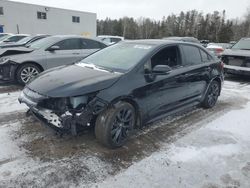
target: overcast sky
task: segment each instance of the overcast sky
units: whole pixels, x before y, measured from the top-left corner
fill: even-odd
[[[103,19],[109,17],[113,19],[116,18],[120,18],[124,16],[135,17],[133,18],[144,17],[149,17],[157,20],[172,13],[177,14],[181,11],[185,11],[195,9],[201,11],[205,13],[212,12],[215,10],[221,11],[226,10],[228,18],[240,18],[245,14],[246,10],[250,5],[250,0],[139,0],[77,0],[13,0],[16,1],[23,2],[42,5],[63,8],[84,11],[92,12],[97,13],[97,19]]]

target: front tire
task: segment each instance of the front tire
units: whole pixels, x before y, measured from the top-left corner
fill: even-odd
[[[219,82],[214,80],[215,81],[212,81],[209,87],[203,102],[202,105],[205,108],[210,108],[214,107],[217,101],[220,94],[220,86]]]
[[[136,118],[135,111],[134,107],[130,104],[126,102],[118,102],[118,103],[101,113],[97,118],[95,126],[95,133],[96,137],[98,140],[100,142],[104,145],[110,148],[117,148],[123,146],[129,138],[130,134],[133,129],[135,125]]]
[[[38,75],[41,71],[41,70],[37,65],[30,63],[26,63],[28,64],[21,65],[18,69],[16,74],[17,82],[22,85],[26,85],[32,78]]]

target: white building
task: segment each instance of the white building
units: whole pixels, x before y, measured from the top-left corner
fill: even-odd
[[[0,0],[0,32],[11,33],[39,34],[49,34],[53,35],[58,34],[74,34],[92,37],[96,37],[96,13],[83,12],[50,7],[16,2],[4,0]]]

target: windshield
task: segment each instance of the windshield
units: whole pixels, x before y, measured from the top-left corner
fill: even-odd
[[[0,39],[4,38],[7,34],[0,34]]]
[[[50,37],[46,37],[48,38],[44,38],[40,40],[38,40],[30,44],[29,43],[29,48],[36,49],[38,49],[49,46],[50,45],[52,40],[54,40]]]
[[[15,43],[18,44],[25,44],[30,41],[33,37],[31,36],[27,37],[26,37],[22,39]]]
[[[8,40],[7,38],[8,42],[16,42],[22,39],[27,37],[28,36],[16,35],[18,36],[13,36],[8,38]]]
[[[4,36],[0,38],[0,42],[1,42],[9,38],[10,37],[12,36],[10,35],[6,34],[8,35],[4,35]]]
[[[233,46],[232,45],[232,49],[239,49],[246,50],[250,50],[250,40],[248,39],[243,39],[238,42]]]
[[[112,70],[112,71],[121,72],[126,72],[133,67],[149,52],[152,47],[153,46],[140,44],[130,43],[120,43],[109,47],[108,47],[82,60],[79,64],[83,63],[92,64],[96,66],[101,67]]]

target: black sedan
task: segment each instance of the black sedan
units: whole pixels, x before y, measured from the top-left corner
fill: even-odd
[[[19,101],[28,105],[31,111],[38,119],[59,131],[71,131],[72,134],[77,134],[78,130],[84,127],[95,126],[95,133],[98,140],[105,145],[112,148],[120,147],[127,141],[132,130],[154,121],[168,115],[192,106],[201,105],[206,108],[210,108],[214,106],[220,94],[223,80],[223,64],[212,57],[202,46],[191,43],[162,40],[141,40],[137,41],[122,42],[107,48],[96,53],[73,65],[56,68],[47,71],[43,73],[26,86],[19,97]]]

